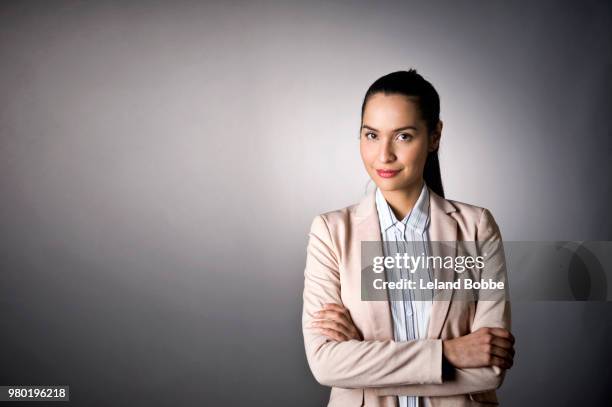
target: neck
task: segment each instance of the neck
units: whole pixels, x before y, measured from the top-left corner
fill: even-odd
[[[409,186],[409,187],[397,190],[387,191],[380,190],[383,196],[393,211],[397,219],[401,221],[408,215],[416,203],[423,187],[424,180],[422,179],[416,183]]]

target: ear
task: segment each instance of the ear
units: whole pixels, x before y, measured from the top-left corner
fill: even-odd
[[[428,150],[429,152],[433,152],[438,150],[443,126],[443,123],[440,119],[437,124],[435,129],[430,136],[430,141]]]

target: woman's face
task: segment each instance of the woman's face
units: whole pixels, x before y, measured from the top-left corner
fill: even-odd
[[[426,124],[422,118],[414,101],[405,95],[377,93],[370,97],[366,104],[363,116],[360,140],[360,149],[362,160],[369,175],[380,189],[386,191],[408,189],[413,186],[420,185],[428,152],[433,151],[437,148],[442,124],[441,120],[432,137],[428,136]]]

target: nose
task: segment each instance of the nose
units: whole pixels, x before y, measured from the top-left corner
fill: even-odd
[[[396,158],[394,154],[393,147],[391,143],[387,142],[385,143],[380,143],[379,158],[380,162],[385,163],[393,162]]]

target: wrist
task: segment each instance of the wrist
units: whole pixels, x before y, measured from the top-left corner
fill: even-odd
[[[443,359],[445,360],[452,365],[452,360],[454,360],[454,348],[453,343],[454,345],[453,339],[444,339],[446,340],[442,340],[442,347]]]
[[[442,374],[443,382],[455,380],[455,367],[450,361],[448,357],[449,354],[452,353],[452,343],[448,340],[442,340]]]

